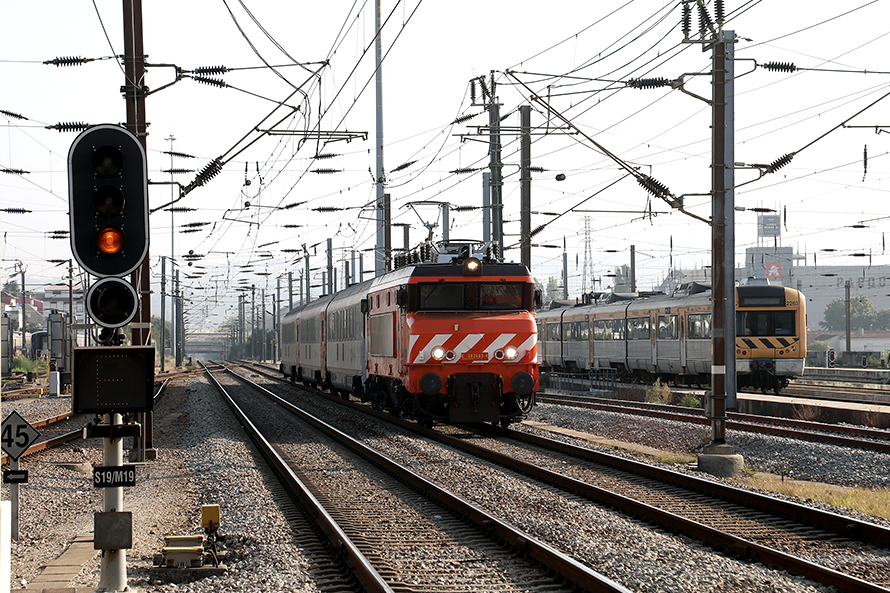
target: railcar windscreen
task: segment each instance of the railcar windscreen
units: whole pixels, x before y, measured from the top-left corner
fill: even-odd
[[[438,283],[434,284],[422,284],[419,286],[420,294],[418,310],[460,310],[465,308],[464,289],[464,285],[455,283]]]
[[[737,337],[750,336],[791,336],[795,334],[795,311],[737,311]]]
[[[523,309],[522,297],[523,295],[523,285],[516,283],[483,283],[480,287],[480,309],[489,310],[506,310]]]

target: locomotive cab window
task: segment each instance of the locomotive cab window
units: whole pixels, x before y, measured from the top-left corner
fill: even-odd
[[[523,309],[523,285],[515,283],[510,284],[506,283],[484,283],[479,288],[480,292],[479,305],[479,309],[490,310],[514,310]]]
[[[408,286],[408,309],[412,311],[461,310],[508,311],[515,310],[532,310],[534,291],[532,284],[499,282],[477,283],[423,283]]]

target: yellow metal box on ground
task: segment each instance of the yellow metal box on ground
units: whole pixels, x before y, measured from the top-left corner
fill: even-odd
[[[204,505],[201,507],[202,529],[214,529],[220,526],[220,505]]]

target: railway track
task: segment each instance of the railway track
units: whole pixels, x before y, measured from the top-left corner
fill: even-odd
[[[619,585],[433,483],[243,377],[234,374],[221,377],[209,374],[224,396],[278,475],[284,475],[310,515],[319,518],[321,528],[345,555],[345,561],[353,570],[356,578],[368,591],[434,591],[438,590],[497,591],[628,591]],[[255,425],[281,425],[282,409],[295,416],[305,426],[294,432],[292,423],[286,423],[280,436],[264,436]],[[264,409],[258,409],[257,391],[269,397]],[[240,408],[247,403],[254,409],[247,411]],[[264,427],[262,433],[275,431]],[[295,459],[301,460],[297,469]]]
[[[815,399],[832,400],[867,404],[890,405],[890,385],[882,384],[866,384],[836,383],[807,379],[797,378],[792,381],[789,386],[782,391],[782,396],[801,397]]]
[[[366,406],[349,403],[382,420],[443,443],[486,461],[533,478],[564,491],[566,496],[580,496],[694,538],[730,555],[758,561],[845,591],[888,591],[890,584],[890,529],[724,485],[517,431],[488,430],[483,433],[448,435],[449,429],[429,431],[410,423],[368,410]]]
[[[826,424],[808,421],[727,412],[726,428],[774,435],[884,452],[890,452],[890,431],[865,427]],[[537,402],[580,407],[620,413],[636,414],[699,424],[711,423],[702,410],[676,406],[581,396],[554,394],[538,394]]]

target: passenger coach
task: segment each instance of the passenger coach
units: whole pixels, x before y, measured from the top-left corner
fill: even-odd
[[[537,321],[542,365],[545,370],[571,371],[604,368],[616,369],[622,379],[651,382],[658,378],[680,384],[710,384],[712,332],[710,286],[691,283],[673,295],[655,294],[634,298],[610,295],[611,302],[553,309],[537,313]],[[737,385],[778,393],[787,386],[790,379],[802,375],[806,351],[806,317],[805,300],[801,292],[780,286],[752,284],[736,287],[736,357]]]

